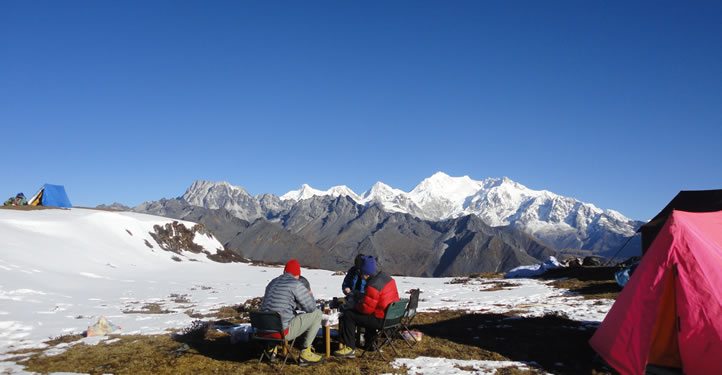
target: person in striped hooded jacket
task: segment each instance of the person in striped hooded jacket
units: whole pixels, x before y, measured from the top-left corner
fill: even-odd
[[[299,280],[301,274],[300,263],[294,259],[287,263],[281,276],[275,278],[266,287],[261,311],[273,311],[279,313],[285,330],[285,336],[290,340],[300,336],[302,348],[300,358],[301,364],[314,364],[322,362],[322,356],[313,352],[312,343],[321,325],[322,313],[316,306],[315,300],[309,289]],[[297,306],[306,313],[296,314]]]

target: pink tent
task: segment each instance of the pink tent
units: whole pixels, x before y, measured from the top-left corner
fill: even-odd
[[[612,366],[622,374],[644,374],[647,365],[680,368],[686,375],[709,374],[722,374],[722,211],[699,213],[675,211],[671,214],[602,323],[590,341],[591,346]]]

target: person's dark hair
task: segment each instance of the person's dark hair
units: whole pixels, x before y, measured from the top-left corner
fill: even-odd
[[[360,269],[361,266],[363,261],[364,254],[359,253],[356,257],[354,261],[354,264],[357,269]]]

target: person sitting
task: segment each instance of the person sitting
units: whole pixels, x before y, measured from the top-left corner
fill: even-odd
[[[316,308],[315,300],[307,287],[299,279],[301,274],[300,263],[295,259],[289,261],[285,266],[283,274],[270,281],[265,290],[261,311],[271,311],[278,312],[281,316],[283,327],[286,332],[285,336],[290,340],[300,336],[302,340],[301,344],[302,348],[300,359],[301,364],[316,364],[321,362],[323,357],[313,352],[312,343],[321,326],[322,312]],[[304,313],[295,315],[297,304]]]
[[[378,334],[377,330],[382,327],[387,306],[392,303],[400,300],[395,280],[384,272],[376,270],[375,259],[371,256],[363,256],[360,271],[362,276],[366,281],[365,289],[362,299],[355,305],[353,310],[345,310],[340,320],[341,341],[345,347],[334,352],[335,357],[353,358],[355,354],[356,343],[355,336],[357,326],[366,328],[366,346],[370,349]]]
[[[360,273],[360,269],[362,260],[364,256],[363,254],[358,254],[354,261],[354,265],[348,271],[342,283],[342,290],[344,295],[349,296],[353,293],[356,292],[363,294],[366,283],[366,281]]]
[[[308,291],[308,293],[312,295],[312,291],[310,286],[310,282],[303,276],[299,276],[298,280],[305,286]],[[296,311],[303,311],[303,309],[298,302],[296,305]]]
[[[12,197],[8,199],[8,200],[4,202],[4,206],[13,206],[28,205],[27,200],[23,193],[19,192],[14,198]]]

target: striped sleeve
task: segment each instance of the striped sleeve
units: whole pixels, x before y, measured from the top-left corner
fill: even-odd
[[[303,284],[299,282],[295,287],[294,290],[295,297],[298,303],[304,311],[308,313],[312,312],[316,310],[316,305],[315,300],[313,296],[309,291]]]

